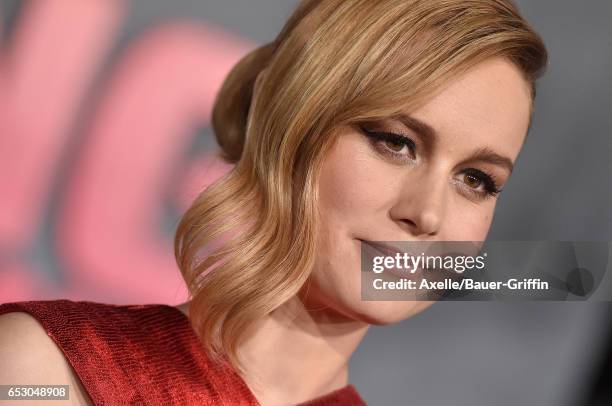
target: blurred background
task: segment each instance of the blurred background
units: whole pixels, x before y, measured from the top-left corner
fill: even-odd
[[[294,0],[20,0],[0,0],[0,302],[61,298],[119,303],[181,303],[187,296],[172,254],[172,237],[179,217],[198,192],[230,167],[215,159],[217,148],[209,123],[213,99],[229,69],[249,50],[274,38],[298,1]],[[557,303],[446,302],[398,325],[372,328],[351,362],[351,381],[370,405],[612,405],[612,351],[612,306],[607,302]],[[489,238],[495,240],[609,240],[612,233],[612,26],[612,1],[522,0],[517,2],[526,17],[544,38],[550,53],[549,73],[539,84],[534,123],[512,178],[500,200]]]

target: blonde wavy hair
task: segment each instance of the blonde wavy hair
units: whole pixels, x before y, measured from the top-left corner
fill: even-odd
[[[244,371],[237,353],[237,346],[255,323],[300,292],[311,273],[317,249],[318,207],[317,183],[322,162],[336,138],[338,127],[390,116],[418,107],[451,78],[490,57],[503,56],[520,68],[535,97],[535,83],[547,65],[547,53],[543,41],[525,20],[511,0],[307,0],[300,3],[275,40],[256,49],[244,56],[228,75],[217,97],[213,112],[213,126],[224,159],[236,166],[216,182],[201,192],[183,216],[176,231],[174,254],[191,295],[190,320],[213,360],[227,360],[239,373]]]

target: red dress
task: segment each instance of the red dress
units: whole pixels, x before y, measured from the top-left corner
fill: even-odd
[[[16,311],[26,312],[35,317],[62,351],[78,376],[95,405],[204,405],[259,406],[257,400],[241,377],[228,365],[219,365],[210,361],[188,319],[179,309],[163,304],[121,305],[82,301],[58,300],[42,300],[0,304],[0,314]],[[344,387],[302,404],[311,406],[366,405],[354,386],[350,384]]]

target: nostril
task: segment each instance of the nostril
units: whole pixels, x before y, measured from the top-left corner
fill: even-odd
[[[411,236],[418,237],[426,236],[431,237],[438,235],[439,230],[436,221],[425,221],[416,222],[412,220],[408,219],[402,219],[401,222],[403,230],[408,232]]]
[[[407,231],[414,235],[415,232],[418,228],[417,224],[413,221],[408,219],[403,219],[399,222],[402,224],[402,228],[406,231]]]

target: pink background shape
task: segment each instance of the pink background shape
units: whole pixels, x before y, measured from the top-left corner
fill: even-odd
[[[153,302],[175,304],[186,299],[186,290],[173,256],[172,234],[162,228],[168,205],[173,209],[173,225],[199,192],[232,167],[219,159],[214,149],[191,153],[198,129],[208,126],[215,96],[228,71],[254,45],[209,23],[180,20],[167,21],[143,32],[100,74],[127,14],[125,2],[113,0],[78,1],[29,1],[17,17],[10,47],[1,50],[0,61],[0,187],[0,302],[58,298],[125,303]],[[54,264],[41,260],[38,251],[45,251]],[[103,78],[96,86],[96,74]]]

